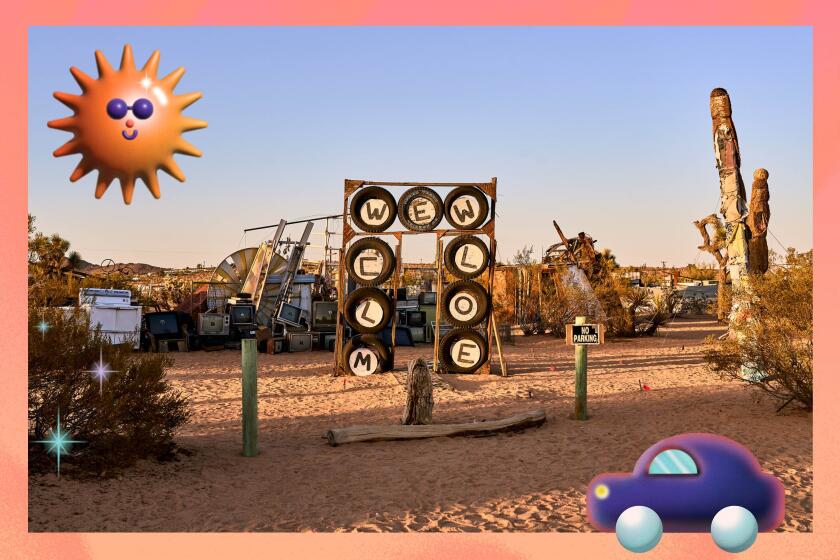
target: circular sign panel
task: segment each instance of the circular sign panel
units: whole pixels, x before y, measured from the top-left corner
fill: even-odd
[[[379,359],[377,353],[370,349],[365,347],[360,347],[352,350],[349,355],[348,365],[352,373],[357,376],[367,376],[373,374],[379,366]]]
[[[380,303],[376,299],[370,298],[365,298],[358,303],[355,309],[354,318],[360,325],[364,325],[370,328],[376,328],[383,323],[385,316],[385,311]]]
[[[426,187],[415,187],[408,190],[401,196],[398,204],[399,218],[401,223],[408,229],[414,231],[431,231],[439,224],[443,216],[443,203],[436,191]]]
[[[478,307],[478,303],[475,297],[466,291],[462,291],[454,295],[449,302],[448,307],[449,315],[458,321],[463,322],[468,322],[475,317]]]
[[[470,369],[474,368],[480,364],[482,356],[481,348],[477,343],[472,340],[462,338],[453,343],[450,349],[450,357],[453,363],[459,367],[465,369]]]
[[[375,279],[381,275],[384,269],[384,255],[375,249],[368,249],[359,253],[352,264],[353,270],[357,276],[365,281],[370,281]]]
[[[466,230],[477,229],[486,221],[489,209],[486,196],[481,190],[475,187],[466,186],[454,189],[447,196],[445,202],[445,213],[448,221],[455,229]]]
[[[367,232],[382,232],[392,225],[397,216],[396,203],[391,193],[380,187],[374,187],[362,188],[353,198],[350,204],[350,213],[353,223],[361,230]]]

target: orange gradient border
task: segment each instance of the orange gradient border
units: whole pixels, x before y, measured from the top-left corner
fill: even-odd
[[[511,558],[638,558],[618,547],[613,534],[402,534],[380,535],[298,534],[28,534],[26,403],[27,370],[25,321],[26,307],[25,245],[27,202],[27,36],[31,25],[630,25],[805,25],[813,27],[814,55],[814,243],[816,256],[815,299],[815,365],[817,381],[814,420],[814,532],[809,534],[762,533],[752,548],[737,557],[763,559],[836,558],[840,547],[840,421],[840,376],[829,350],[840,331],[840,300],[828,283],[840,273],[840,222],[833,214],[840,209],[840,153],[840,9],[831,1],[709,0],[704,2],[605,0],[571,1],[512,0],[393,2],[371,0],[245,1],[218,0],[76,1],[20,0],[6,4],[2,25],[3,76],[0,91],[0,159],[0,307],[4,318],[0,354],[4,356],[0,407],[0,558],[125,560],[159,558],[298,558],[321,557],[350,559],[401,558],[470,559]],[[717,549],[708,535],[665,535],[658,547],[644,557],[668,559],[734,557]]]

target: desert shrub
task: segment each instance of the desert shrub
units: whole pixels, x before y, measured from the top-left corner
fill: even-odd
[[[540,317],[542,327],[556,338],[565,337],[565,326],[574,322],[576,316],[592,316],[589,299],[584,291],[575,285],[565,282],[565,271],[552,271],[543,282],[543,290]]]
[[[111,346],[98,329],[91,332],[86,314],[78,309],[65,315],[61,310],[29,306],[29,384],[28,388],[30,469],[36,472],[54,466],[53,459],[46,454],[44,446],[34,442],[47,438],[60,410],[62,426],[74,439],[87,442],[72,446],[71,455],[62,455],[62,467],[80,474],[106,474],[146,457],[161,459],[171,458],[176,449],[173,439],[175,430],[186,422],[189,416],[187,400],[169,384],[165,377],[165,369],[171,363],[165,355],[133,353],[130,343]],[[103,360],[113,372],[102,384],[101,395],[99,381],[89,372],[100,359],[100,351]],[[50,326],[43,334],[38,327],[42,320]]]
[[[614,277],[602,281],[594,287],[595,294],[599,301],[606,316],[606,327],[608,335],[622,337],[631,336],[635,334],[632,320],[621,298],[626,292],[628,288],[626,284],[620,279]]]
[[[813,355],[813,269],[812,252],[798,254],[790,252],[783,266],[776,266],[763,275],[750,276],[749,280],[740,290],[749,303],[730,325],[730,336],[724,341],[709,340],[704,354],[711,370],[723,377],[741,380],[751,386],[759,388],[783,402],[795,402],[807,410],[812,410],[813,396],[812,359]]]

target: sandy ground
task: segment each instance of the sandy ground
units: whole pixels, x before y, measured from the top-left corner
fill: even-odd
[[[592,531],[585,518],[584,492],[588,483],[598,472],[631,470],[640,453],[661,438],[691,430],[721,433],[750,447],[765,469],[780,477],[788,491],[783,531],[812,530],[812,427],[810,414],[792,411],[775,414],[777,404],[734,382],[723,382],[706,370],[700,351],[704,336],[722,331],[709,320],[678,320],[656,337],[615,342],[589,351],[589,422],[570,421],[574,390],[573,349],[550,337],[519,338],[505,349],[511,376],[445,376],[447,382],[435,390],[435,422],[451,422],[496,418],[542,406],[549,416],[546,425],[519,433],[477,438],[442,438],[418,441],[361,443],[330,448],[323,437],[328,428],[360,424],[398,423],[404,402],[403,373],[357,378],[331,377],[331,353],[259,355],[260,457],[241,458],[239,356],[236,351],[177,354],[169,379],[191,397],[194,419],[178,433],[177,443],[194,453],[171,463],[142,462],[114,479],[84,482],[43,475],[30,477],[30,530],[42,531]],[[404,368],[410,357],[431,356],[431,346],[399,349],[397,361]],[[639,380],[652,388],[640,392]]]

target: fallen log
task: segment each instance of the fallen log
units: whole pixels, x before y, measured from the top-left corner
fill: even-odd
[[[454,424],[406,425],[368,426],[353,426],[345,428],[337,428],[327,431],[326,438],[331,446],[355,442],[370,441],[401,440],[474,435],[487,435],[507,431],[523,429],[542,425],[546,419],[545,410],[538,409],[516,415],[508,418],[478,422]]]

